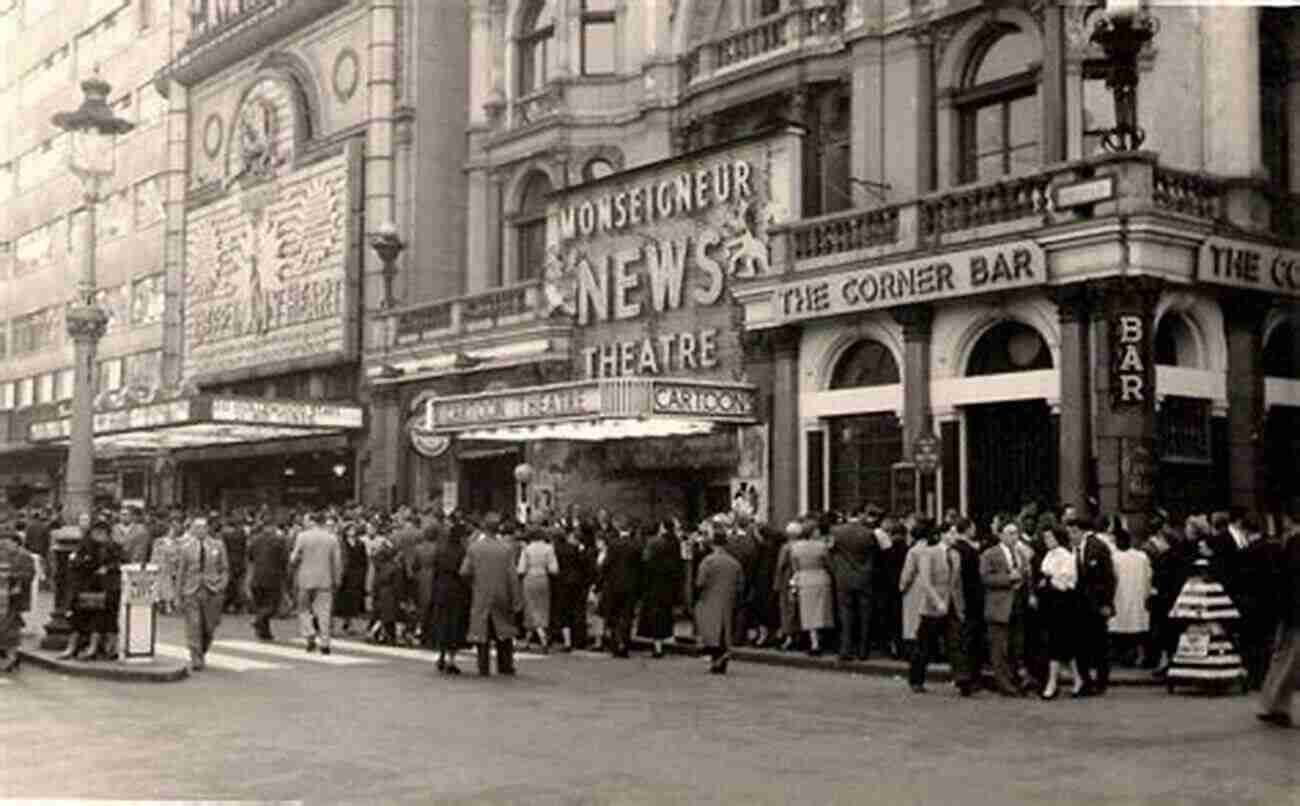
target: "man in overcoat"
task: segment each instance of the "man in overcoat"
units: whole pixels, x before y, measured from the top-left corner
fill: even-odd
[[[1078,668],[1084,679],[1083,692],[1086,696],[1103,694],[1108,684],[1109,670],[1109,642],[1108,621],[1114,613],[1113,605],[1117,584],[1111,551],[1103,541],[1090,531],[1091,523],[1080,516],[1066,523],[1076,561],[1076,589],[1079,594]]]
[[[847,522],[833,527],[831,531],[832,545],[829,558],[835,587],[835,596],[840,628],[839,660],[866,659],[869,654],[872,594],[872,578],[878,546],[875,537],[859,518],[853,517]]]
[[[1278,606],[1279,624],[1270,665],[1260,693],[1260,709],[1256,716],[1261,722],[1278,727],[1292,727],[1291,705],[1293,694],[1300,677],[1300,502],[1293,500],[1282,514],[1282,528],[1285,544],[1283,557],[1279,567],[1280,583]]]
[[[500,533],[500,515],[490,512],[484,519],[482,534],[468,548],[459,573],[470,582],[471,590],[471,606],[467,641],[476,645],[479,675],[490,676],[490,642],[496,646],[498,672],[503,675],[514,675],[513,640],[516,636],[515,615],[522,610],[523,600],[515,565],[514,550],[508,539]]]
[[[744,588],[744,574],[741,564],[727,550],[728,536],[724,530],[715,529],[712,540],[713,546],[711,554],[702,561],[696,577],[698,596],[696,607],[696,626],[700,644],[711,659],[710,673],[725,674],[733,635],[735,609],[738,596]]]
[[[609,534],[605,559],[600,571],[600,579],[602,610],[607,622],[611,640],[610,649],[613,656],[619,658],[629,657],[632,624],[640,590],[642,567],[642,551],[621,517],[615,525],[616,531]]]

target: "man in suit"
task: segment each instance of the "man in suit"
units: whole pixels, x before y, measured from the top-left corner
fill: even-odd
[[[974,524],[969,518],[959,516],[951,529],[953,546],[961,557],[961,578],[965,615],[962,623],[961,638],[961,653],[972,670],[972,692],[978,680],[978,671],[982,667],[987,654],[986,648],[987,626],[984,618],[985,592],[980,573],[980,563],[981,547],[978,541]]]
[[[270,621],[278,610],[287,573],[289,549],[285,538],[275,526],[268,522],[255,526],[254,535],[248,547],[248,563],[250,567],[250,587],[254,616],[253,627],[258,638],[267,641],[274,640],[270,628]]]
[[[1077,580],[1075,589],[1080,593],[1078,667],[1084,680],[1082,691],[1083,696],[1104,694],[1108,684],[1109,668],[1109,642],[1108,621],[1114,613],[1113,604],[1117,582],[1110,548],[1090,530],[1092,525],[1079,516],[1066,523],[1075,559]]]
[[[485,516],[481,535],[468,547],[459,574],[470,582],[471,590],[471,606],[467,641],[476,645],[479,675],[485,677],[491,674],[490,662],[491,644],[495,644],[498,674],[514,676],[513,640],[516,635],[515,616],[523,609],[523,599],[516,570],[514,550],[510,540],[500,532],[500,516],[493,512]]]
[[[151,541],[151,537],[148,527],[137,519],[137,510],[133,507],[122,509],[121,520],[113,529],[113,539],[122,547],[124,556],[130,563],[141,563],[147,561]]]
[[[999,534],[999,543],[984,551],[980,557],[980,576],[985,588],[985,601],[984,614],[988,629],[989,649],[997,691],[1005,696],[1017,697],[1024,696],[1018,673],[1024,642],[1025,581],[1029,575],[1017,547],[1019,529],[1013,521],[1003,525]]]
[[[1279,624],[1274,651],[1260,694],[1260,712],[1256,715],[1260,721],[1278,727],[1292,727],[1291,702],[1296,684],[1300,677],[1300,500],[1293,499],[1282,516],[1282,529],[1285,543],[1279,571],[1279,596],[1277,600]]]
[[[221,620],[226,588],[229,582],[229,565],[224,543],[210,534],[207,518],[196,518],[177,548],[177,586],[185,618],[187,642],[189,648],[192,668],[196,672],[204,669],[205,657]]]
[[[926,533],[926,547],[918,553],[918,571],[914,584],[921,590],[920,621],[909,670],[909,683],[914,692],[923,693],[928,662],[936,643],[942,641],[961,695],[970,696],[973,691],[974,678],[960,647],[961,625],[965,615],[965,605],[961,577],[961,556],[953,545],[952,533],[942,534],[933,526],[927,523],[921,527]]]
[[[332,623],[333,594],[341,582],[343,568],[341,546],[337,535],[319,525],[312,514],[305,514],[304,519],[304,530],[298,534],[289,558],[290,567],[294,569],[298,596],[298,611],[300,631],[306,642],[306,652],[311,653],[316,651],[318,644],[322,654],[331,654],[330,635]]]
[[[872,577],[878,545],[874,535],[856,516],[843,524],[834,526],[831,531],[830,565],[835,587],[835,594],[840,626],[840,660],[867,659],[869,653],[872,594]]]

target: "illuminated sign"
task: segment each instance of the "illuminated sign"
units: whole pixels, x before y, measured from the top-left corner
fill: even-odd
[[[1030,287],[1042,284],[1046,280],[1045,259],[1041,248],[1030,241],[1019,241],[990,247],[927,257],[923,259],[784,284],[772,290],[776,318],[787,322],[890,307],[991,291]]]
[[[212,402],[212,420],[219,422],[229,422],[321,428],[336,428],[357,429],[363,426],[364,415],[361,407],[336,404],[267,399],[236,398],[215,398]]]
[[[340,155],[287,177],[274,180],[189,213],[186,234],[186,272],[183,293],[184,376],[193,377],[331,354],[347,357],[354,348],[350,324],[357,304],[351,279],[348,240],[349,182],[347,156]]]
[[[627,171],[556,194],[548,212],[547,254],[543,275],[542,313],[571,315],[578,326],[574,354],[581,360],[577,369],[590,378],[730,373],[741,353],[727,289],[732,279],[764,276],[771,272],[768,229],[789,219],[797,207],[798,137],[778,136],[749,141]]]
[[[680,415],[718,419],[738,418],[752,421],[755,411],[755,394],[752,389],[744,388],[711,386],[665,382],[655,383],[653,399],[655,414]]]
[[[544,387],[483,395],[438,398],[429,400],[425,428],[457,428],[482,425],[545,419],[557,419],[598,415],[601,410],[601,398],[599,386],[595,382]]]
[[[93,428],[95,434],[175,424],[191,420],[190,400],[178,400],[165,403],[155,404],[95,414]]]
[[[1198,279],[1204,282],[1262,291],[1296,297],[1300,295],[1300,251],[1285,250],[1262,244],[1218,238],[1209,238],[1202,247],[1199,262]]]
[[[1144,317],[1138,313],[1120,313],[1111,320],[1113,377],[1112,399],[1115,407],[1146,404],[1151,383],[1147,330]]]

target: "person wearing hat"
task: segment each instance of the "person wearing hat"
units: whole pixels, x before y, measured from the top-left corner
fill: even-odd
[[[0,588],[0,596],[7,597],[0,615],[0,672],[12,671],[18,665],[19,657],[17,650],[21,642],[21,631],[24,624],[22,617],[30,602],[30,588],[36,569],[32,556],[20,546],[17,532],[6,526],[0,526],[0,566],[8,566],[8,578],[0,578],[0,583],[6,584],[8,588]]]
[[[712,552],[701,562],[695,582],[698,597],[696,607],[696,626],[700,644],[711,660],[710,673],[725,674],[734,630],[734,616],[738,597],[744,588],[744,573],[741,563],[728,553],[728,536],[725,530],[715,529],[712,538]]]
[[[72,626],[67,647],[57,658],[89,661],[98,658],[116,658],[117,614],[120,595],[120,567],[125,558],[122,547],[111,539],[112,527],[107,521],[100,520],[91,524],[84,534],[80,543],[69,559],[67,572],[69,609],[68,618]],[[82,637],[88,638],[84,649],[80,649]]]
[[[208,519],[196,518],[177,548],[178,577],[177,584],[185,618],[187,642],[189,648],[192,670],[197,671],[204,669],[206,655],[222,617],[225,591],[229,581],[229,566],[224,543],[210,533]]]

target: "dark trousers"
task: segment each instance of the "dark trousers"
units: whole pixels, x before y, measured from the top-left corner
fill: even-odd
[[[870,649],[870,635],[872,608],[872,594],[870,590],[852,589],[836,585],[836,599],[840,636],[840,657],[866,657]]]
[[[1006,623],[988,622],[988,638],[990,658],[996,685],[999,690],[1005,693],[1019,692],[1019,669],[1023,655],[1024,643],[1024,624],[1020,612],[1013,612],[1010,621]]]
[[[487,641],[476,644],[478,672],[482,677],[491,675],[490,661],[491,647],[495,645],[497,660],[497,672],[503,675],[511,675],[515,673],[513,650],[513,640],[499,638],[493,621],[489,616],[488,622]]]
[[[987,642],[987,628],[982,613],[973,613],[968,606],[967,616],[962,625],[960,638],[961,644],[961,652],[967,664],[972,670],[972,678],[976,678],[978,672],[988,659]]]
[[[1081,675],[1086,682],[1099,689],[1105,689],[1108,684],[1110,669],[1108,619],[1099,613],[1088,610],[1082,614],[1079,623],[1079,638],[1078,663]]]
[[[225,593],[224,610],[237,613],[242,611],[245,605],[243,593],[245,570],[232,570],[229,577],[229,581]]]
[[[255,631],[259,637],[270,637],[270,620],[276,615],[280,603],[281,591],[279,587],[256,587],[252,589],[253,611],[256,617],[254,621]]]
[[[954,677],[960,688],[967,688],[971,682],[969,666],[964,661],[964,655],[961,650],[961,622],[955,614],[950,613],[944,616],[922,616],[918,627],[917,638],[913,643],[909,671],[909,683],[914,686],[924,685],[929,661],[937,646],[942,642],[945,654],[953,669]]]
[[[630,644],[635,607],[635,601],[629,596],[620,596],[611,601],[608,609],[607,622],[607,627],[611,636],[611,651],[622,652],[627,650]]]

